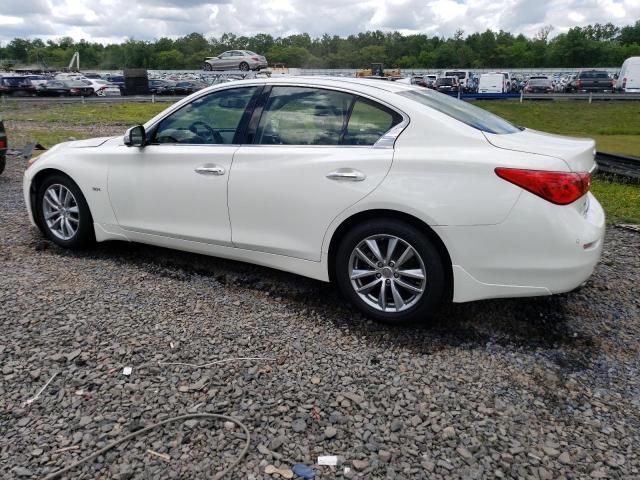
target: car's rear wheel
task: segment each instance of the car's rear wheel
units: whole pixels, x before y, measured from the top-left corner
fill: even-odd
[[[4,155],[0,155],[0,174],[2,174],[5,169],[6,165],[6,158]]]
[[[241,62],[239,65],[239,69],[242,71],[249,71],[250,69],[249,64],[245,62]]]
[[[69,177],[62,175],[51,175],[40,184],[37,195],[39,222],[47,237],[60,246],[68,248],[81,248],[93,242],[94,238],[93,223],[87,202],[79,188]]]
[[[203,65],[203,69],[206,71],[211,71],[212,69],[212,65],[207,62],[206,61]]]
[[[347,233],[341,243],[336,254],[335,279],[342,293],[367,316],[386,323],[401,324],[424,320],[437,309],[444,299],[446,286],[445,266],[438,250],[425,234],[409,224],[393,219],[379,219],[368,221],[357,226]]]

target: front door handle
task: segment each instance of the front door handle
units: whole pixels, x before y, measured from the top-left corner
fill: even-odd
[[[197,167],[194,171],[199,174],[206,175],[215,175],[217,176],[224,175],[225,169],[217,165],[202,165],[204,166]]]
[[[362,181],[366,179],[366,175],[362,172],[354,169],[348,168],[341,168],[327,174],[326,178],[333,180],[354,181]]]

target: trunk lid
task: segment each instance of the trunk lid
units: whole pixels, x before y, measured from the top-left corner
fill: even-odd
[[[483,132],[489,143],[498,148],[553,157],[563,160],[570,172],[590,172],[595,164],[595,141],[591,139],[570,137],[546,133],[529,129],[525,129],[519,132],[510,134],[496,134]]]

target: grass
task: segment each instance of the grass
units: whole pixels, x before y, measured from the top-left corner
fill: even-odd
[[[46,130],[38,129],[22,129],[10,133],[10,146],[20,148],[28,143],[39,143],[47,148],[49,148],[58,143],[68,141],[72,139],[77,140],[88,138],[92,136],[90,133],[75,130],[61,129],[50,129]]]
[[[19,105],[10,102],[0,108],[1,116],[6,120],[29,121],[65,124],[86,125],[102,124],[121,125],[133,125],[145,123],[154,116],[170,106],[169,102],[157,103],[91,104],[80,104],[48,105],[43,108],[23,108]]]
[[[595,179],[592,183],[591,191],[603,206],[606,214],[608,223],[625,223],[640,224],[640,185],[634,184],[626,184],[614,182],[606,179]]]

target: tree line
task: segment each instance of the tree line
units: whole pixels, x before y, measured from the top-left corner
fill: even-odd
[[[49,40],[16,38],[0,47],[0,67],[9,68],[17,64],[39,64],[49,68],[59,68],[67,66],[74,52],[79,51],[82,69],[117,69],[138,67],[152,69],[202,69],[203,59],[231,49],[250,50],[265,55],[270,63],[282,63],[290,67],[317,68],[363,68],[374,62],[383,62],[386,67],[403,68],[492,68],[615,67],[631,56],[640,56],[640,19],[635,24],[619,28],[609,23],[576,27],[551,38],[552,26],[544,27],[532,38],[503,31],[488,31],[467,35],[458,30],[450,39],[423,34],[405,35],[398,32],[370,31],[342,37],[328,34],[315,38],[306,33],[274,38],[270,35],[239,36],[232,33],[225,33],[219,37],[205,38],[201,33],[193,33],[176,39],[162,38],[152,41],[129,39],[119,44],[103,44],[64,37],[58,40]]]

